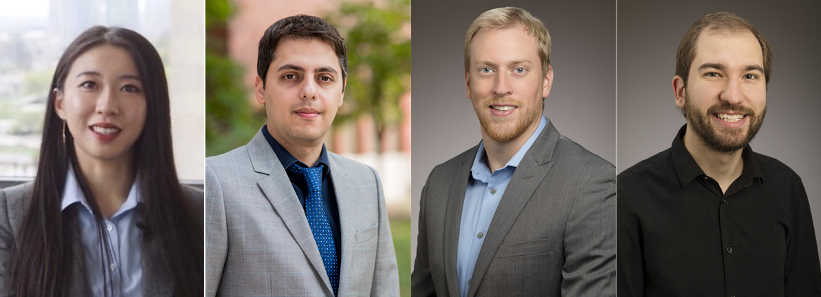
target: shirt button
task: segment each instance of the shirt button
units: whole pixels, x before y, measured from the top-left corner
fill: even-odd
[[[727,204],[728,202],[728,200],[724,199],[721,201],[723,204]]]
[[[708,177],[706,176],[703,177],[704,180],[708,180]]]
[[[491,188],[490,192],[491,194],[495,194],[496,193],[496,189],[495,188]]]
[[[111,263],[109,267],[111,268],[109,269],[113,271],[117,269],[117,265],[115,263]]]
[[[483,233],[481,232],[480,232],[476,235],[478,236],[476,237],[481,239],[483,237]]]
[[[114,226],[110,223],[106,223],[106,227],[107,231],[112,231],[113,227]]]
[[[733,251],[732,247],[727,247],[726,252],[727,250],[727,253],[731,254]]]

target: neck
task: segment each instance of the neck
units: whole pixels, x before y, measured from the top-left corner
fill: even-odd
[[[269,134],[295,158],[306,165],[312,167],[318,160],[321,154],[323,143],[321,137],[318,141],[308,142],[292,141],[284,137],[278,137],[278,132],[272,130],[269,124],[268,129]]]
[[[489,169],[492,174],[495,170],[503,167],[521,148],[527,141],[531,135],[535,132],[539,125],[541,117],[540,115],[539,120],[535,121],[521,134],[506,142],[500,142],[493,140],[482,128],[482,136],[486,154],[488,159]]]
[[[130,155],[112,160],[102,160],[82,155],[77,153],[79,168],[75,169],[75,174],[82,175],[90,189],[92,194],[104,217],[109,218],[117,211],[127,198],[135,178],[131,164]]]
[[[717,152],[707,147],[699,136],[695,132],[691,130],[689,123],[683,139],[685,147],[696,162],[706,175],[716,180],[724,193],[727,189],[743,172],[743,163],[742,154],[743,148],[729,153]]]

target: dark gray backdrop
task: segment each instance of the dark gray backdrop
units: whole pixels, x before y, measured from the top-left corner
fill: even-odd
[[[418,212],[421,191],[429,173],[435,166],[478,144],[481,139],[480,126],[470,100],[466,96],[463,49],[465,34],[472,21],[484,11],[498,7],[513,6],[523,8],[544,22],[552,38],[551,60],[554,71],[554,80],[551,93],[545,102],[545,114],[553,123],[559,132],[612,163],[615,163],[616,81],[616,1],[481,1],[417,1],[413,3],[414,34],[412,60],[413,71],[412,78],[416,88],[413,95],[412,204],[412,256],[415,260]]]
[[[718,11],[732,12],[751,22],[768,40],[774,53],[773,68],[767,94],[768,111],[761,129],[751,145],[754,151],[776,158],[789,166],[801,176],[809,196],[817,238],[821,236],[821,127],[821,99],[818,93],[821,67],[821,18],[817,17],[821,9],[818,1],[783,4],[776,1],[696,1],[656,3],[662,1],[618,1],[618,172],[622,171],[642,160],[670,147],[676,132],[686,121],[675,107],[672,80],[675,74],[676,51],[682,35],[697,20],[707,14]]]

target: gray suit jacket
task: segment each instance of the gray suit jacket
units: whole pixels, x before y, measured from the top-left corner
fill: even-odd
[[[303,208],[282,165],[262,133],[258,132],[249,144],[224,154],[206,159],[206,295],[241,296],[333,296],[333,292]],[[380,179],[374,169],[329,152],[331,176],[338,205],[341,234],[341,244],[339,296],[399,296],[398,271]]]
[[[560,134],[549,121],[546,126],[521,161],[513,175],[492,220],[477,260],[467,296],[615,296],[616,273],[615,222],[615,169],[613,165],[588,151]],[[412,293],[413,297],[430,296],[460,296],[456,265],[462,208],[473,161],[478,150],[477,146],[432,169],[422,193],[415,265],[412,275]]]
[[[8,296],[14,296],[14,292],[10,292],[10,253],[13,248],[14,240],[18,232],[30,201],[33,183],[32,182],[0,190],[0,295],[11,294]],[[145,236],[141,243],[143,296],[173,296],[173,285],[171,281],[171,277],[160,256],[164,251],[157,240],[149,240]],[[68,291],[68,296],[91,296],[91,291],[89,286],[85,267],[82,243],[76,239],[71,252],[74,254],[75,264],[70,275],[64,277],[71,278],[71,285]],[[203,191],[193,188],[184,186],[183,190],[192,203],[195,213],[203,213]],[[78,232],[74,238],[80,239],[79,228]],[[198,221],[202,223],[202,216],[197,216]]]

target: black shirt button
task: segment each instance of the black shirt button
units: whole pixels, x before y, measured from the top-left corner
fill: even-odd
[[[727,247],[726,249],[727,253],[731,254],[733,251],[732,247]]]
[[[724,199],[721,201],[723,204],[727,204],[728,202],[728,200]]]

